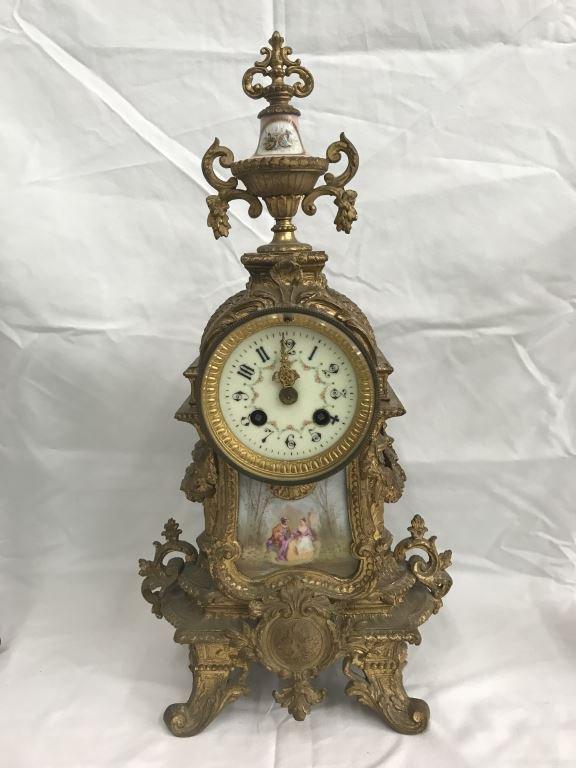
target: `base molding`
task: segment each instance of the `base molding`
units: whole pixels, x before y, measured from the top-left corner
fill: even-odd
[[[342,599],[326,594],[321,585],[311,585],[309,575],[294,571],[255,598],[239,601],[221,592],[201,557],[185,542],[179,541],[180,529],[172,520],[165,527],[166,545],[157,544],[154,561],[141,561],[142,591],[156,616],[165,618],[176,628],[174,641],[189,646],[189,666],[194,680],[188,701],[169,705],[163,719],[172,734],[181,737],[199,734],[228,704],[249,693],[247,679],[250,664],[258,664],[277,675],[281,684],[272,696],[297,720],[305,720],[312,708],[324,700],[328,692],[313,685],[318,673],[341,658],[347,695],[373,710],[391,728],[401,734],[419,734],[427,727],[430,712],[425,701],[407,696],[403,681],[408,644],[420,644],[419,626],[440,609],[442,598],[452,583],[445,569],[449,566],[449,553],[437,553],[433,537],[424,539],[425,527],[420,517],[410,525],[411,537],[399,543],[393,552],[405,577],[379,586],[369,595]],[[428,563],[418,554],[405,561],[405,552],[416,547],[430,552]],[[172,549],[187,557],[165,561],[165,555]]]

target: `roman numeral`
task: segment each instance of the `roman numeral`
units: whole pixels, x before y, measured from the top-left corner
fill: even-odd
[[[256,349],[256,351],[262,362],[263,363],[264,363],[270,360],[270,357],[262,346],[261,346]]]
[[[255,371],[252,367],[245,364],[241,364],[238,369],[237,374],[247,379],[247,380],[251,380],[253,375]]]
[[[308,357],[308,359],[310,362],[313,358],[318,348],[318,346],[314,346],[313,350],[312,351]]]

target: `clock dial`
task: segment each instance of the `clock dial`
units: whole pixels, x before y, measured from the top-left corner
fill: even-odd
[[[247,446],[263,456],[289,460],[316,456],[336,443],[348,429],[356,411],[358,391],[357,376],[351,360],[338,344],[319,330],[296,324],[287,329],[277,326],[256,331],[239,344],[229,357],[223,369],[219,389],[219,398],[223,416],[234,435]],[[286,380],[280,381],[283,366]]]
[[[373,415],[375,385],[370,365],[364,355],[348,334],[335,324],[307,312],[263,314],[240,325],[225,338],[211,355],[202,378],[200,402],[205,423],[223,452],[243,470],[262,478],[298,482],[334,472],[348,459],[367,433]]]

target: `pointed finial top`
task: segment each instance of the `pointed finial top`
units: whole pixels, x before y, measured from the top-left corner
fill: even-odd
[[[270,104],[260,113],[259,117],[280,112],[285,113],[300,114],[296,108],[289,104],[291,97],[304,97],[310,94],[314,86],[314,81],[311,73],[301,65],[301,59],[291,60],[292,48],[283,45],[284,39],[279,32],[275,31],[269,41],[270,47],[265,46],[260,49],[263,59],[257,62],[245,72],[242,83],[244,92],[252,99],[265,98]],[[260,83],[253,84],[253,79],[255,75],[271,78],[271,83],[265,86]],[[283,81],[294,74],[298,75],[298,80],[291,85]]]

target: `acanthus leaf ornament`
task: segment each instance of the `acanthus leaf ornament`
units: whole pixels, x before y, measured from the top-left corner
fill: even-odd
[[[312,686],[309,680],[296,677],[289,684],[280,689],[273,692],[274,700],[283,707],[287,708],[288,712],[298,721],[302,721],[310,712],[313,705],[322,702],[326,694],[326,689],[317,689]]]

